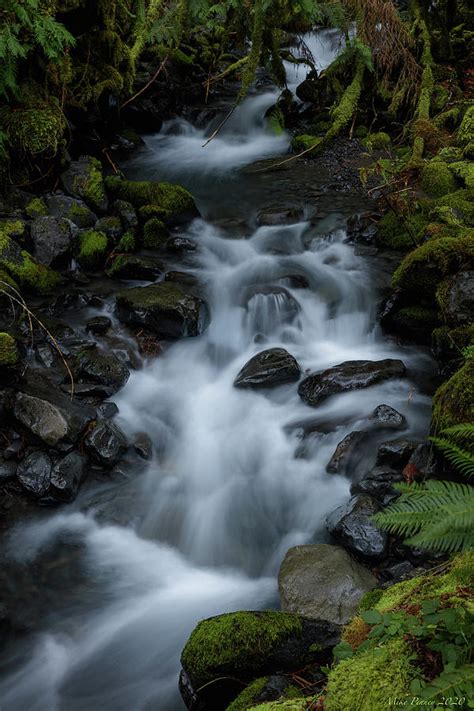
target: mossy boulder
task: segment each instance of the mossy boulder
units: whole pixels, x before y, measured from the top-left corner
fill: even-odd
[[[208,319],[208,313],[206,304],[202,299],[185,290],[179,285],[167,282],[161,282],[145,287],[139,287],[126,290],[119,293],[116,299],[118,317],[123,322],[128,325],[146,329],[154,333],[160,338],[169,339],[199,335],[207,325]]]
[[[26,221],[19,217],[0,218],[0,236],[4,235],[12,238],[20,243],[24,241],[27,234],[26,225]]]
[[[261,677],[250,683],[227,708],[227,711],[247,711],[251,708],[265,706],[271,707],[274,701],[280,702],[283,700],[302,700],[303,696],[301,687],[296,685],[293,678],[290,674],[286,675],[279,673],[266,677]]]
[[[128,231],[123,234],[118,243],[116,249],[117,253],[130,253],[135,251],[136,247],[136,238],[132,231]]]
[[[19,359],[19,355],[16,343],[13,337],[9,334],[4,332],[0,332],[0,368],[3,367],[15,365]]]
[[[164,182],[140,181],[136,182],[121,179],[116,176],[109,176],[106,180],[107,191],[115,199],[120,199],[129,202],[137,209],[151,204],[158,209],[156,215],[168,223],[179,224],[199,215],[192,195],[181,186]]]
[[[421,294],[425,297],[435,293],[437,286],[443,278],[473,264],[474,256],[474,230],[464,230],[460,237],[456,238],[444,236],[438,237],[420,246],[408,254],[394,273],[392,282],[394,287],[399,287],[408,292]]]
[[[109,277],[113,278],[129,280],[138,280],[153,281],[162,274],[164,270],[164,265],[153,257],[125,254],[118,254],[114,259],[111,265],[106,272]]]
[[[33,219],[37,217],[44,216],[49,214],[48,208],[43,198],[35,197],[28,203],[25,209],[27,216]]]
[[[464,146],[468,144],[474,140],[474,105],[470,105],[465,112],[458,130],[457,135],[457,139],[459,144]]]
[[[61,176],[61,182],[64,189],[67,193],[73,197],[81,199],[93,210],[100,213],[105,213],[108,205],[101,165],[97,159],[90,156],[83,156],[78,160],[72,162],[69,167]]]
[[[168,239],[169,239],[170,234],[164,222],[156,217],[153,217],[145,223],[143,231],[143,246],[148,249],[155,249],[164,248]]]
[[[306,619],[297,615],[282,612],[266,611],[262,612],[238,612],[221,615],[200,622],[192,633],[183,650],[181,660],[183,669],[180,680],[180,690],[189,709],[197,700],[206,708],[211,708],[215,711],[226,709],[228,705],[242,690],[242,684],[259,678],[274,670],[283,672],[296,670],[313,661],[324,659],[339,637],[339,627],[322,621]]]
[[[471,194],[474,200],[474,163],[471,161],[465,161],[457,161],[450,164],[449,168],[453,173],[464,185],[467,189],[471,191]]]
[[[108,240],[106,235],[102,232],[95,230],[88,230],[81,233],[78,238],[78,249],[76,254],[76,258],[79,263],[84,269],[92,271],[98,270],[104,265],[106,257],[108,245]]]
[[[431,348],[436,360],[449,363],[454,361],[459,362],[459,357],[464,348],[474,345],[474,323],[467,326],[459,327],[451,329],[445,326],[434,329],[431,341]]]
[[[57,218],[63,218],[69,220],[80,229],[93,227],[97,221],[97,217],[93,211],[87,206],[83,200],[64,195],[54,194],[47,197],[47,206],[49,214]]]
[[[391,144],[391,139],[388,133],[384,132],[375,132],[377,133],[370,134],[362,141],[363,145],[367,147],[370,150],[379,150],[388,149]]]
[[[468,422],[472,422],[474,418],[474,359],[471,355],[466,361],[462,367],[448,380],[439,387],[433,398],[432,421],[432,430],[437,433],[448,427]]]
[[[474,226],[474,191],[463,188],[444,196],[436,201],[434,209],[432,212],[433,216],[438,216],[440,219],[448,224],[459,225],[463,223],[470,226]]]
[[[474,270],[469,271],[460,272],[453,277],[449,278],[440,284],[437,289],[436,294],[437,301],[446,322],[452,326],[467,325],[471,324],[474,319]]]
[[[39,294],[47,294],[52,292],[56,288],[60,281],[59,274],[47,266],[40,264],[33,258],[29,252],[22,250],[18,244],[0,231],[0,268],[6,272],[16,284],[28,291]]]
[[[431,340],[432,331],[440,325],[440,319],[438,311],[433,308],[428,308],[420,306],[407,306],[394,313],[391,318],[391,331],[399,334],[404,337],[419,343],[429,344]]]
[[[420,212],[407,216],[403,220],[392,211],[388,211],[377,224],[377,244],[386,248],[405,250],[414,247],[414,240],[418,240],[423,237],[427,229],[429,222],[428,218]]]
[[[437,198],[456,191],[458,187],[457,182],[447,163],[439,160],[428,162],[424,167],[421,174],[423,190],[430,196]]]
[[[118,242],[123,233],[122,223],[120,217],[112,215],[107,215],[98,220],[95,226],[95,230],[102,232],[107,236],[108,240],[114,243]]]

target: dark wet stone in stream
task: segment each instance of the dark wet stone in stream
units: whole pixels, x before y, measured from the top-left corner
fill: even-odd
[[[117,243],[123,233],[123,229],[121,220],[118,216],[108,215],[107,216],[100,218],[97,222],[94,229],[105,234],[113,243]]]
[[[442,300],[443,312],[443,316],[447,322],[455,326],[471,324],[474,312],[474,271],[464,271],[457,274],[440,288],[440,295]]]
[[[188,292],[176,284],[164,282],[145,287],[132,288],[119,293],[116,298],[118,318],[127,325],[140,327],[151,331],[161,338],[168,339],[199,335],[207,325],[208,317],[207,307],[204,301]]]
[[[293,224],[299,222],[303,219],[304,215],[303,211],[297,208],[268,207],[258,212],[257,219],[257,223],[262,226],[276,226]]]
[[[138,280],[153,281],[163,273],[164,267],[161,261],[152,256],[140,256],[136,255],[120,254],[114,260],[106,272],[108,276],[119,279],[130,280]]]
[[[107,212],[108,200],[105,191],[100,164],[98,160],[89,156],[82,156],[77,160],[71,162],[69,166],[61,175],[61,183],[64,190],[70,195],[78,199],[82,199],[95,211],[101,214]]]
[[[31,239],[34,246],[33,253],[36,259],[42,264],[55,267],[60,266],[65,264],[71,252],[73,236],[71,232],[71,225],[68,220],[51,216],[41,216],[32,221],[31,228]]]
[[[93,211],[89,208],[83,200],[59,194],[47,196],[46,200],[49,211],[55,218],[64,218],[69,220],[81,229],[93,227],[97,221],[97,217]]]
[[[199,282],[197,277],[193,274],[188,273],[179,271],[170,271],[165,274],[165,282],[171,282],[191,286],[197,286]]]
[[[153,453],[153,444],[151,438],[147,434],[142,432],[137,434],[134,439],[133,444],[133,449],[142,459],[147,460],[151,460]]]
[[[396,410],[390,406],[382,404],[375,408],[369,419],[376,426],[385,429],[404,429],[407,424],[406,418]]]
[[[110,419],[114,417],[119,411],[118,406],[114,402],[104,401],[97,408],[97,417],[105,419]]]
[[[86,426],[95,416],[94,410],[86,405],[80,405],[75,401],[71,401],[70,397],[47,385],[39,384],[37,388],[30,386],[29,393],[21,392],[16,395],[13,409],[13,413],[16,419],[49,446],[56,446],[66,443],[75,443]]]
[[[401,473],[394,470],[387,466],[376,466],[371,471],[364,475],[362,479],[352,484],[350,490],[351,494],[366,494],[378,500],[383,506],[387,505],[398,497],[399,493],[393,488],[393,484],[403,480]]]
[[[329,621],[335,624],[346,624],[357,611],[360,600],[364,593],[375,587],[377,582],[373,574],[356,561],[341,547],[327,544],[314,544],[297,546],[289,549],[280,567],[278,578],[280,601],[283,610]]]
[[[99,420],[94,428],[89,431],[84,441],[85,448],[92,457],[99,463],[107,467],[111,467],[118,462],[125,453],[127,449],[127,441],[123,432],[114,424],[107,420]]]
[[[111,319],[105,316],[96,316],[87,320],[86,325],[86,330],[96,335],[101,335],[105,334],[112,325]]]
[[[369,559],[378,559],[383,557],[387,550],[387,534],[379,530],[371,520],[374,514],[380,510],[380,504],[370,496],[363,494],[352,497],[347,503],[339,507],[326,518],[326,525],[329,532],[337,541],[353,554]]]
[[[371,386],[389,379],[404,377],[406,370],[402,360],[386,359],[378,361],[348,361],[328,369],[320,373],[311,374],[300,383],[298,392],[302,400],[308,405],[315,407],[330,396]]]
[[[0,460],[0,486],[14,479],[17,471],[17,463],[13,461],[8,461]]]
[[[234,382],[234,386],[240,388],[267,388],[276,386],[287,383],[296,382],[300,377],[301,371],[296,359],[284,349],[280,348],[273,348],[261,352],[254,356],[246,363],[237,376]]]
[[[166,245],[166,250],[170,252],[180,254],[178,253],[192,252],[196,251],[198,247],[197,243],[193,240],[179,236],[171,237],[167,240]]]
[[[127,381],[130,375],[130,371],[122,361],[117,358],[114,354],[102,352],[95,348],[80,351],[75,358],[73,364],[73,371],[77,378],[101,385],[106,386],[108,394],[118,391]]]
[[[407,463],[417,447],[417,443],[404,439],[397,439],[381,443],[377,452],[377,465],[388,465],[394,467],[403,468]]]
[[[366,438],[368,433],[361,431],[354,431],[349,434],[337,445],[336,449],[327,465],[326,470],[329,473],[334,473],[341,474],[346,473],[355,457],[357,449]]]
[[[17,473],[17,478],[24,489],[30,494],[38,498],[42,497],[49,490],[52,465],[51,459],[45,453],[38,451],[34,451],[25,457],[18,466]]]
[[[35,350],[36,358],[38,362],[47,368],[51,368],[55,364],[56,360],[55,354],[52,349],[49,345],[45,343],[37,346]]]
[[[71,452],[59,462],[54,467],[51,474],[50,483],[50,494],[57,500],[61,502],[71,502],[76,496],[85,475],[85,458],[76,452]]]

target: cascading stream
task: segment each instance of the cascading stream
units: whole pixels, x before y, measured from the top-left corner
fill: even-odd
[[[196,187],[203,219],[193,221],[186,233],[199,244],[197,254],[183,268],[195,276],[211,311],[210,325],[200,337],[183,339],[133,373],[127,385],[115,398],[120,410],[118,422],[127,433],[148,432],[155,446],[155,455],[146,472],[99,489],[85,489],[72,507],[17,528],[9,542],[9,555],[27,567],[66,555],[67,584],[59,575],[51,589],[38,589],[41,632],[28,636],[5,655],[0,682],[1,711],[176,711],[184,708],[177,691],[180,652],[195,623],[202,618],[227,611],[277,606],[276,572],[287,549],[296,544],[325,538],[324,517],[349,496],[349,479],[326,473],[326,466],[338,442],[383,402],[408,416],[408,437],[425,435],[430,402],[409,379],[392,381],[332,398],[313,411],[303,404],[293,383],[268,392],[244,391],[232,387],[236,375],[250,357],[267,347],[284,347],[297,359],[303,371],[317,371],[347,360],[401,357],[411,371],[424,370],[427,357],[382,338],[375,323],[376,295],[371,267],[346,241],[344,214],[328,196],[324,219],[307,219],[311,210],[288,226],[256,226],[255,213],[286,194],[292,203],[291,182],[284,174],[252,176],[250,194],[246,175],[236,171],[249,162],[286,151],[289,136],[269,134],[262,117],[277,95],[269,91],[249,98],[223,132],[203,150],[204,132],[180,120],[147,141],[147,150],[130,166],[136,175],[152,175]],[[304,439],[305,424],[317,420],[325,426]],[[215,214],[237,221],[235,227],[211,221]],[[119,506],[122,525],[114,523]]]

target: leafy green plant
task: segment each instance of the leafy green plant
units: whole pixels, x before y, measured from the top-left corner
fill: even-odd
[[[422,483],[398,484],[393,487],[401,493],[401,497],[383,512],[376,515],[373,520],[379,527],[392,533],[407,536],[405,544],[443,552],[451,552],[468,549],[474,545],[474,488],[468,484],[446,481],[430,480]],[[474,457],[472,453],[472,443],[474,436],[474,425],[469,423],[443,430],[444,437],[432,437],[433,441],[458,473],[469,477],[474,475]]]
[[[66,49],[75,43],[74,38],[61,23],[57,22],[54,17],[44,10],[40,0],[0,0],[0,96],[6,97],[17,92],[18,88],[17,77],[19,63],[31,53],[41,51],[47,59],[55,63],[59,63],[63,57]]]

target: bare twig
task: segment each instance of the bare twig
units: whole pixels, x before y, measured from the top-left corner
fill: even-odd
[[[214,131],[211,135],[202,146],[204,148],[218,135],[220,131],[224,126],[230,118],[237,107],[238,104],[236,103]]]
[[[155,73],[150,79],[140,90],[121,105],[119,109],[123,109],[141,95],[157,78],[163,69],[164,69],[168,59],[170,55],[167,55],[163,60]]]

